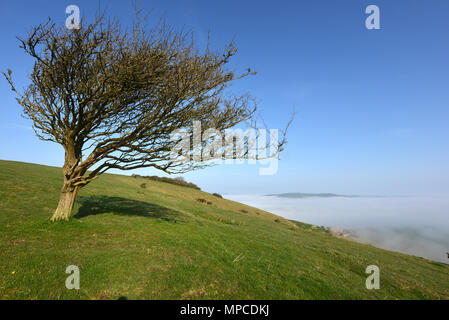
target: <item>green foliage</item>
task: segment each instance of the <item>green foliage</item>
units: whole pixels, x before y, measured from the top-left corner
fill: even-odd
[[[139,178],[150,179],[148,180],[159,181],[164,182],[181,186],[192,188],[199,190],[202,190],[197,185],[193,183],[187,182],[183,179],[178,178],[180,177],[174,178],[165,177],[151,176],[143,176],[135,174],[133,174],[132,177]]]

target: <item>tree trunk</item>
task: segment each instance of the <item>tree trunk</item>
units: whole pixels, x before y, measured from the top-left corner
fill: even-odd
[[[75,180],[83,174],[77,170],[77,165],[81,156],[81,147],[75,145],[74,141],[70,139],[67,139],[64,144],[65,152],[65,160],[63,168],[63,172],[64,182],[61,191],[60,195],[60,199],[56,210],[51,217],[51,221],[55,222],[63,220],[69,220],[74,204],[78,191],[81,186],[79,185],[73,186]]]
[[[51,218],[51,222],[55,222],[63,220],[69,220],[74,204],[78,191],[78,187],[68,186],[65,184],[62,189],[60,194],[60,198],[58,206]]]

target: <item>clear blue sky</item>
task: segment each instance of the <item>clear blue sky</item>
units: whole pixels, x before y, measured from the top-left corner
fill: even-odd
[[[152,11],[154,19],[165,13],[167,21],[175,26],[195,29],[199,42],[204,42],[210,29],[213,47],[220,49],[234,37],[239,50],[233,65],[242,70],[248,66],[258,71],[258,75],[238,82],[234,88],[237,92],[248,91],[258,98],[262,112],[272,128],[282,127],[294,105],[297,113],[296,119],[289,133],[289,144],[281,157],[278,174],[271,176],[258,176],[258,166],[224,165],[186,174],[186,179],[197,183],[205,190],[224,194],[288,192],[329,192],[359,194],[448,194],[449,188],[449,1],[382,0],[324,1],[194,1],[185,1],[142,1],[143,9]],[[0,2],[0,70],[13,69],[17,87],[24,87],[33,62],[18,47],[15,35],[25,35],[31,26],[44,21],[49,16],[64,25],[66,5],[77,4],[83,16],[92,17],[98,7],[98,1],[15,1]],[[63,150],[59,145],[38,140],[30,128],[31,122],[20,117],[21,112],[6,82],[0,79],[0,158],[58,166],[63,164]],[[117,15],[124,24],[129,24],[134,14],[129,1],[101,1],[110,16]],[[381,30],[365,29],[365,8],[370,4],[378,5],[381,13]],[[139,170],[143,174],[156,174],[153,170]]]

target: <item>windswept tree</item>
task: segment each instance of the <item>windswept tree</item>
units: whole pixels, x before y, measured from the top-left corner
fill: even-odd
[[[169,154],[176,142],[170,139],[171,133],[180,128],[192,127],[194,121],[200,121],[203,128],[215,128],[220,131],[254,119],[256,105],[249,95],[232,95],[227,89],[233,81],[255,73],[250,71],[237,75],[226,67],[236,50],[232,43],[222,52],[213,52],[208,48],[199,51],[191,33],[177,31],[162,22],[153,27],[147,29],[137,20],[130,32],[123,31],[117,20],[108,20],[99,14],[91,24],[81,23],[80,28],[69,30],[50,21],[33,28],[26,38],[19,38],[21,48],[35,60],[29,84],[21,93],[14,87],[11,69],[4,74],[17,96],[17,100],[23,109],[24,116],[32,120],[35,133],[40,139],[58,143],[64,148],[63,183],[58,206],[52,217],[51,221],[68,220],[71,214],[78,190],[111,168],[126,170],[148,167],[153,167],[168,173],[181,173],[201,167],[205,163],[173,161]]]

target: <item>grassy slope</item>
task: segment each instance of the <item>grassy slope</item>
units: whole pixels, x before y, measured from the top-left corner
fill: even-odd
[[[61,182],[61,170],[57,168],[0,160],[0,299],[116,299],[120,297],[158,299],[236,298],[241,299],[315,299],[426,298],[449,299],[449,266],[415,257],[387,251],[332,236],[238,203],[218,198],[204,192],[165,183],[117,175],[104,175],[81,191],[75,210],[78,214],[69,222],[51,224],[48,220],[56,204]],[[365,267],[371,264],[379,265],[381,272],[381,290],[370,290],[365,289]],[[81,271],[81,290],[65,289],[65,267],[73,264],[79,266]],[[213,202],[212,207],[198,202],[196,198],[204,198]],[[140,188],[141,182],[146,182],[147,189]]]

